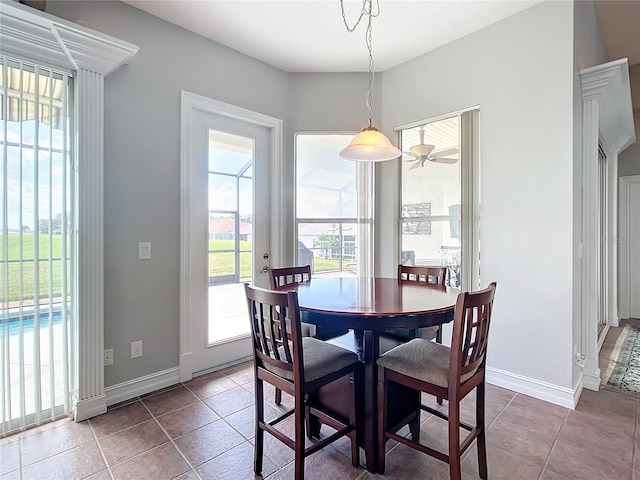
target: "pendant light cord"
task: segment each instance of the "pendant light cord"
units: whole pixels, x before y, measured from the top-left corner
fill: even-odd
[[[344,0],[340,0],[343,22],[349,33],[353,33],[365,15],[368,17],[367,30],[366,28],[365,37],[368,52],[369,70],[369,85],[366,100],[366,104],[369,112],[368,123],[368,129],[373,129],[372,124],[372,96],[375,77],[374,70],[374,64],[372,52],[372,18],[378,16],[380,11],[379,6],[379,0],[376,0],[376,9],[374,14],[373,7],[373,0],[364,0],[360,14],[353,27],[350,27],[347,22],[344,8]]]

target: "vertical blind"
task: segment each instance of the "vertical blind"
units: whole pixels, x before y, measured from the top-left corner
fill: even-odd
[[[0,435],[70,413],[70,378],[74,309],[73,281],[74,261],[74,177],[71,162],[72,134],[72,77],[69,73],[0,55],[2,71],[0,77],[0,150],[2,177],[0,189],[0,351]]]

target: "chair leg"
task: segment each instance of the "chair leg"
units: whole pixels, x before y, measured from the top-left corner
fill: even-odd
[[[276,405],[280,405],[281,404],[282,396],[282,390],[278,388],[276,388],[275,391],[275,398],[274,400]]]
[[[485,384],[483,380],[476,388],[476,425],[481,429],[477,438],[477,448],[478,456],[479,474],[481,478],[486,480],[488,477],[487,460],[485,430],[485,417],[484,413],[485,407]]]
[[[442,344],[442,326],[439,326],[439,327],[436,333],[436,337],[435,339],[437,344]],[[438,405],[442,405],[443,404],[443,400],[441,397],[437,397],[437,403]]]
[[[385,369],[382,367],[378,367],[378,388],[377,392],[378,398],[378,437],[377,441],[378,451],[378,467],[377,471],[381,474],[384,474],[386,465],[386,444],[385,431],[387,427],[387,411],[388,385],[385,376]],[[367,458],[367,462],[369,462],[370,458]]]
[[[295,398],[295,410],[294,414],[295,428],[295,434],[294,439],[295,443],[294,452],[294,460],[295,480],[304,480],[304,468],[305,458],[304,454],[305,448],[305,416],[304,398]]]
[[[360,463],[359,446],[358,442],[359,438],[359,416],[356,412],[356,405],[362,405],[362,402],[359,397],[359,391],[358,386],[361,384],[360,365],[356,365],[354,369],[352,378],[350,376],[350,383],[352,379],[353,390],[352,390],[353,400],[349,408],[349,423],[355,425],[355,430],[349,434],[349,436],[351,443],[351,454],[352,466],[357,467]]]
[[[459,431],[460,427],[460,408],[458,398],[449,399],[449,418],[448,422],[449,438],[449,456],[450,478],[452,480],[461,480],[460,443],[460,435]]]
[[[257,476],[260,476],[262,471],[264,444],[264,430],[260,427],[260,423],[264,422],[264,398],[263,381],[256,378],[255,387],[255,436],[254,459],[254,471]]]
[[[317,392],[313,392],[308,394],[308,404],[305,408],[305,416],[306,434],[309,439],[320,436],[321,424],[319,418],[311,414],[310,405],[317,405],[318,401],[318,397]]]
[[[416,443],[420,441],[420,421],[421,411],[419,407],[415,418],[409,422],[409,428],[411,435],[412,440]]]

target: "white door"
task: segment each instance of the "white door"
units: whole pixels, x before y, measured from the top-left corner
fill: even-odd
[[[640,318],[640,175],[620,177],[620,227],[619,251],[620,259],[620,318]]]
[[[272,162],[272,129],[249,120],[210,110],[195,109],[191,111],[189,143],[190,169],[189,196],[189,240],[190,288],[189,303],[191,334],[192,373],[208,370],[249,357],[251,345],[244,287],[244,282],[269,287],[270,195],[270,166]]]

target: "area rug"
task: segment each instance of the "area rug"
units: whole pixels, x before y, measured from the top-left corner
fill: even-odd
[[[638,398],[640,398],[640,328],[626,325],[620,335],[611,354],[609,363],[602,377],[602,387],[605,389],[615,391]]]

